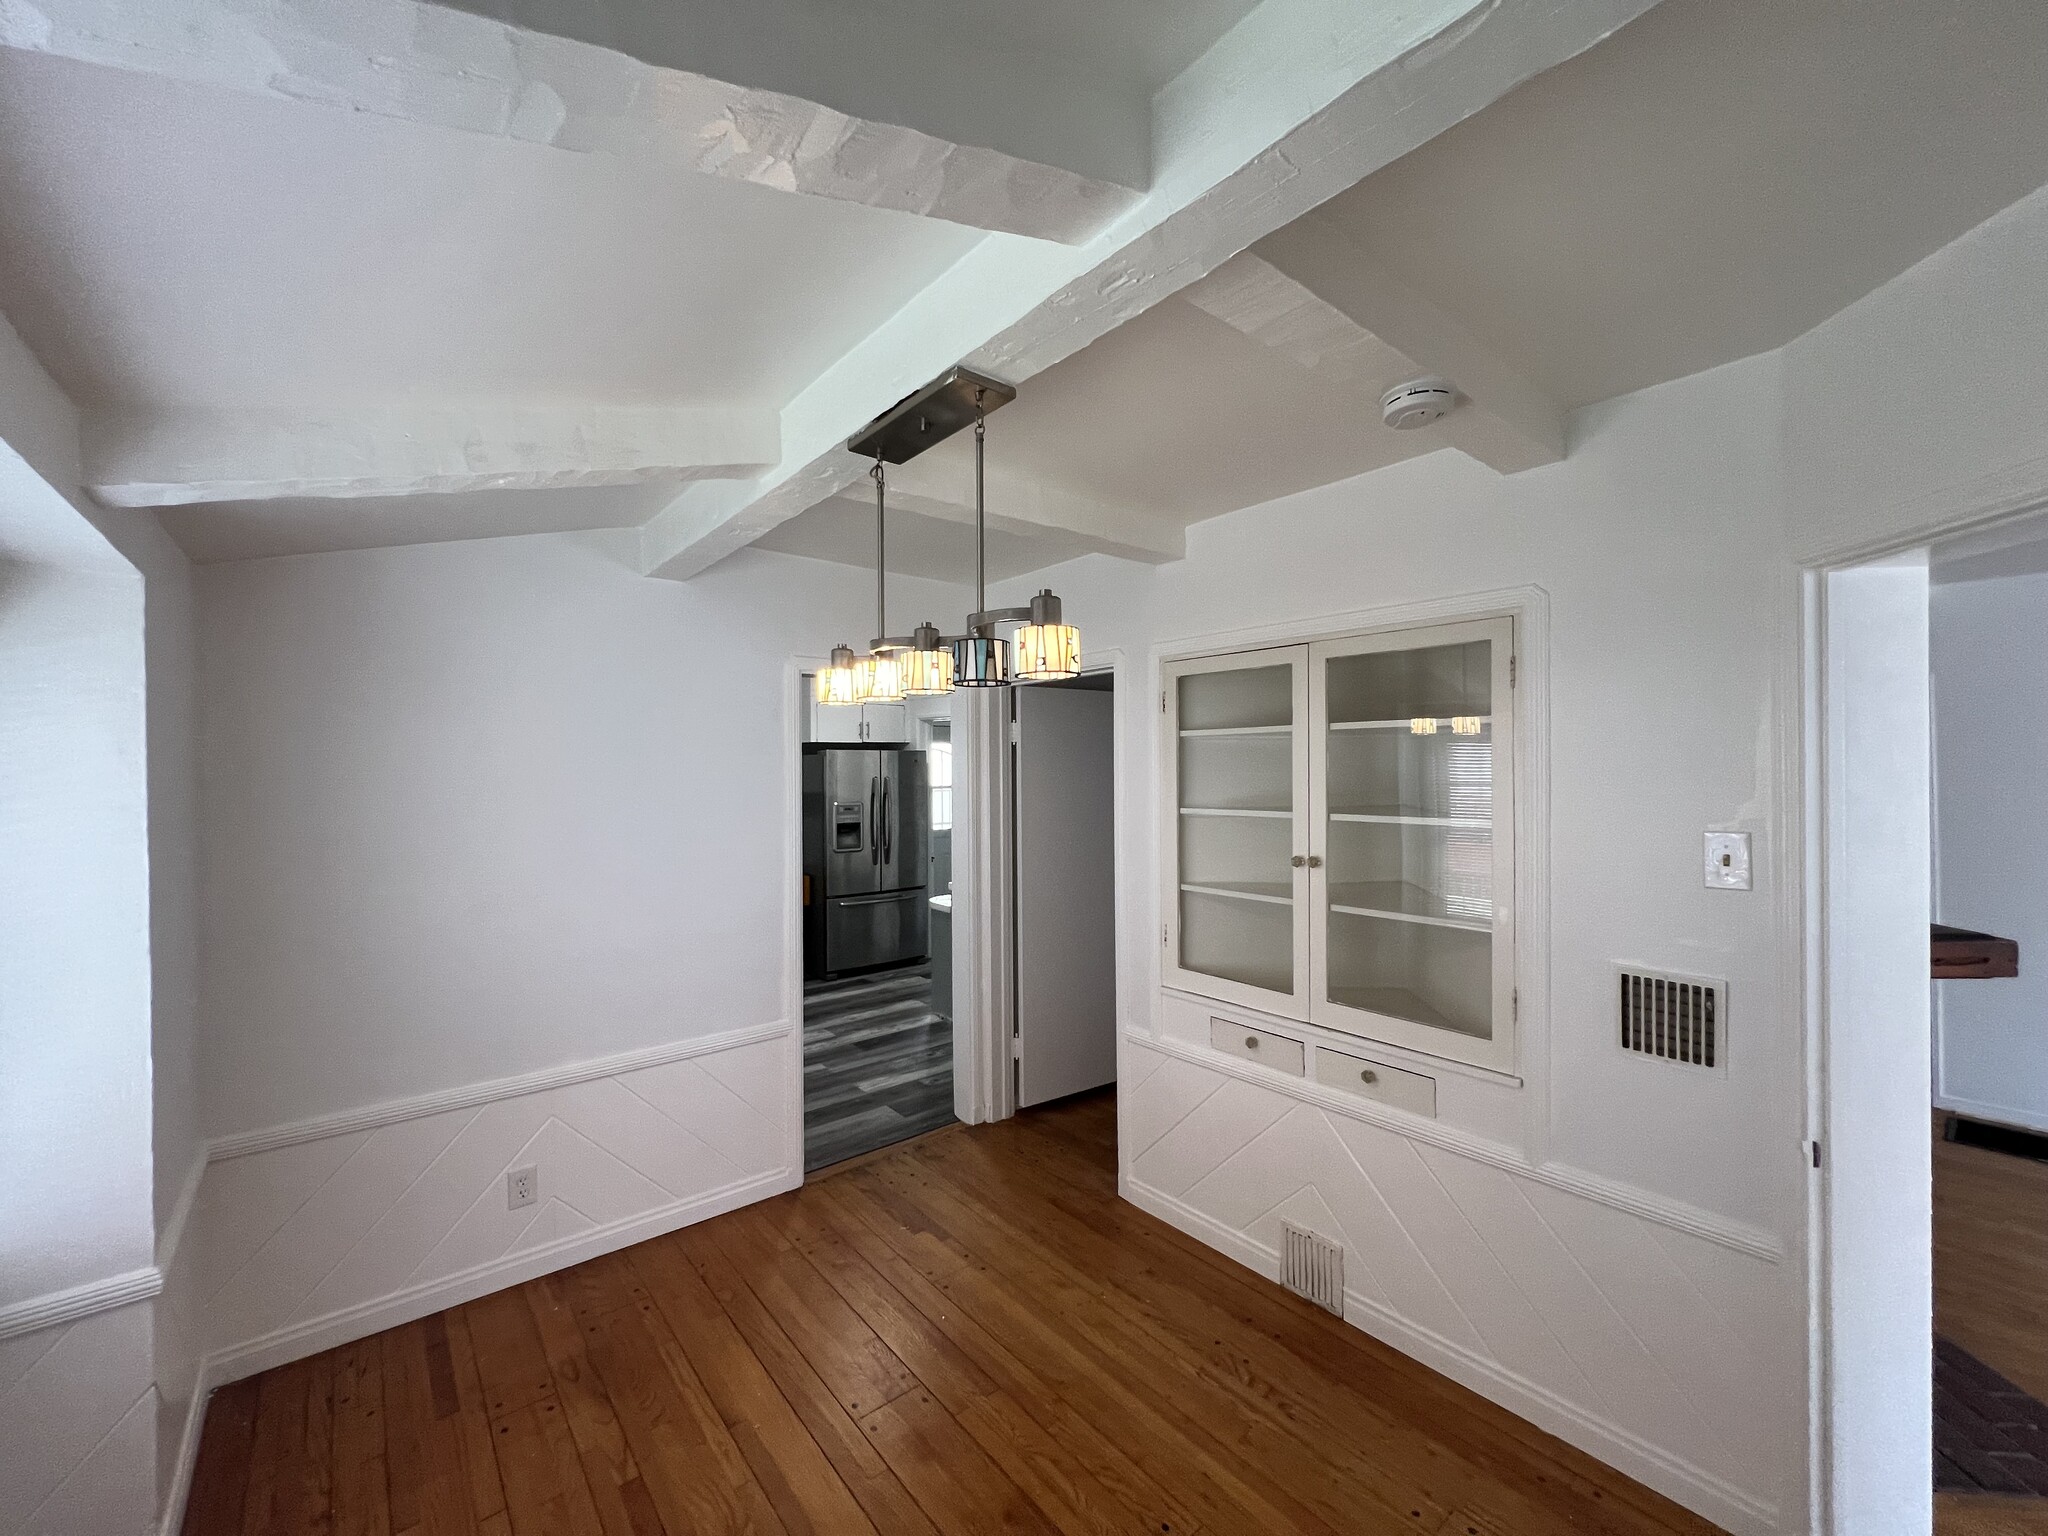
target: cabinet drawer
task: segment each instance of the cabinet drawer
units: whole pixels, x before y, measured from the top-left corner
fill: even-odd
[[[1260,1030],[1218,1017],[1212,1017],[1212,1045],[1218,1050],[1292,1075],[1303,1076],[1305,1069],[1305,1046],[1300,1040]]]
[[[1316,1081],[1321,1084],[1359,1095],[1420,1116],[1434,1118],[1436,1113],[1436,1084],[1434,1078],[1320,1047],[1316,1054]]]

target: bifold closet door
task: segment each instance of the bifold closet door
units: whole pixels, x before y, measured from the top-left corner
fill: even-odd
[[[1114,693],[1024,686],[1015,690],[1015,834],[1018,1105],[1027,1107],[1112,1082],[1116,1076]]]

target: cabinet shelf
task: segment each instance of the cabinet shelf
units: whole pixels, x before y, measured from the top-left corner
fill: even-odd
[[[1185,882],[1180,885],[1180,891],[1232,899],[1291,906],[1293,902],[1291,882]]]
[[[1478,829],[1491,828],[1491,819],[1486,817],[1463,817],[1426,815],[1406,808],[1388,808],[1369,810],[1328,812],[1331,822],[1388,824]]]
[[[1236,737],[1286,736],[1291,734],[1294,728],[1287,724],[1229,727],[1196,728],[1182,729],[1178,734],[1185,739]]]
[[[1401,881],[1332,882],[1327,892],[1331,912],[1432,925],[1489,934],[1494,926],[1490,909],[1484,916],[1453,911],[1445,899],[1420,886]]]
[[[1327,726],[1330,731],[1411,730],[1413,718],[1432,718],[1447,731],[1453,716],[1435,716],[1382,720],[1330,721]],[[1492,720],[1490,715],[1476,716],[1482,725],[1490,727]],[[1453,739],[1470,739],[1458,737],[1453,733]]]
[[[1292,820],[1293,810],[1281,809],[1255,809],[1182,806],[1178,809],[1181,816],[1196,817],[1248,818],[1261,819],[1277,819]]]
[[[1487,1031],[1483,1024],[1453,1018],[1440,1012],[1410,990],[1394,987],[1342,987],[1333,985],[1329,989],[1330,1000],[1343,1006],[1382,1016],[1398,1019],[1462,1035],[1485,1038]]]

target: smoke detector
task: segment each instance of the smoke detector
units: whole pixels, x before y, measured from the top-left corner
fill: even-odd
[[[1430,425],[1447,414],[1458,404],[1457,390],[1449,381],[1438,377],[1427,377],[1405,383],[1387,392],[1383,399],[1383,420],[1388,427],[1399,431]]]

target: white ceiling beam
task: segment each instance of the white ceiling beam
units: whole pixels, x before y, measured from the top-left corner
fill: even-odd
[[[934,93],[935,41],[862,12],[865,21],[791,1],[750,0],[713,25],[692,27],[693,7],[563,6],[562,25],[591,35],[558,35],[502,19],[415,0],[5,0],[0,5],[0,46],[202,84],[562,149],[647,157],[708,175],[1054,241],[1085,240],[1135,203],[1146,173],[1144,108],[1039,61],[964,58]],[[777,77],[816,89],[817,97],[777,86]]]
[[[88,422],[85,478],[95,498],[109,506],[151,507],[292,497],[383,497],[496,489],[546,489],[755,476],[779,454],[778,423],[772,410],[725,407],[637,408],[588,407],[389,409],[311,416],[264,413],[118,416]]]
[[[1049,532],[1078,536],[1099,552],[1154,565],[1185,557],[1185,531],[1148,514],[1110,504],[991,463],[984,476],[989,527],[1022,535]],[[951,522],[972,524],[975,514],[971,460],[963,462],[958,455],[932,455],[888,469],[888,506]],[[852,499],[872,501],[859,487],[842,493]]]
[[[1497,99],[1516,84],[1577,54],[1647,9],[1655,0],[1420,0],[1396,8],[1366,0],[1266,0],[1154,99],[1154,183],[1136,208],[1104,233],[1076,247],[987,239],[799,395],[785,411],[782,462],[751,487],[691,487],[643,530],[643,569],[680,580],[698,572],[855,480],[866,467],[842,445],[865,422],[957,362],[1019,385],[1213,269],[1234,254]]]
[[[1421,372],[1443,376],[1455,384],[1468,404],[1429,430],[1438,440],[1462,450],[1504,474],[1561,461],[1566,454],[1568,414],[1560,403],[1529,381],[1430,299],[1369,255],[1328,220],[1313,212],[1275,232],[1184,295],[1208,312],[1325,376],[1348,383],[1347,361],[1374,338],[1407,356]]]

